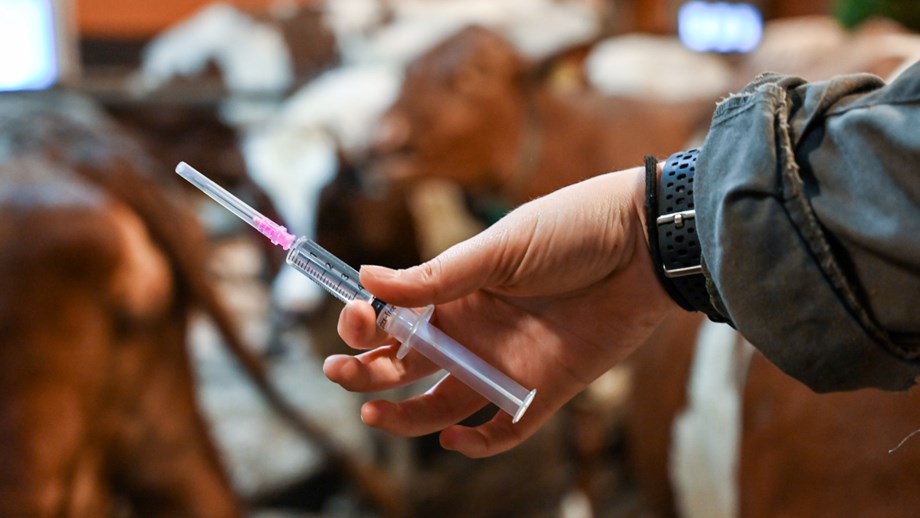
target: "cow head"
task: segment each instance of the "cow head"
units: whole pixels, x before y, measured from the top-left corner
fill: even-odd
[[[436,46],[409,65],[400,96],[383,118],[378,136],[371,153],[374,172],[394,181],[410,181],[426,175],[449,179],[466,188],[489,188],[511,172],[516,164],[521,133],[526,121],[525,90],[527,83],[527,63],[508,42],[489,30],[474,26],[465,29]]]

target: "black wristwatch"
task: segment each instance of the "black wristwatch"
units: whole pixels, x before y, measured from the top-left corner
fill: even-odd
[[[714,320],[725,321],[724,317],[715,309],[710,299],[701,265],[701,251],[696,232],[696,216],[693,194],[693,185],[698,148],[672,154],[664,163],[660,182],[657,177],[657,160],[652,157],[646,157],[647,219],[650,246],[659,279],[666,290],[681,307],[690,311],[702,311]]]

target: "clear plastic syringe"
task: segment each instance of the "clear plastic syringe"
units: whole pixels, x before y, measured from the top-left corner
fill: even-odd
[[[414,349],[473,389],[513,417],[515,423],[522,417],[536,394],[536,389],[528,390],[468,350],[428,322],[435,307],[429,306],[420,311],[416,309],[397,307],[376,298],[361,285],[358,279],[358,272],[306,237],[297,238],[284,227],[271,220],[249,206],[186,163],[181,161],[176,168],[177,173],[288,252],[286,262],[321,286],[340,301],[363,300],[371,304],[377,315],[377,325],[402,343],[396,355],[400,359]]]

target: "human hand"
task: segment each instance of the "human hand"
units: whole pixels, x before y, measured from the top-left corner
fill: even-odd
[[[530,436],[569,400],[640,345],[669,312],[677,308],[657,280],[649,253],[645,229],[643,169],[638,168],[592,178],[520,206],[487,230],[419,266],[403,270],[363,266],[359,279],[370,292],[396,306],[419,307],[432,303],[437,305],[433,320],[440,329],[527,388],[537,388],[537,395],[524,417],[514,425],[504,412],[478,427],[456,425],[489,402],[450,375],[424,394],[398,403],[379,400],[367,402],[360,413],[365,423],[397,435],[416,436],[441,431],[441,445],[471,457],[485,457],[510,449]],[[339,320],[338,334],[352,347],[369,350],[356,356],[340,355],[328,357],[323,368],[328,378],[349,390],[365,392],[381,391],[410,383],[438,371],[438,367],[414,351],[397,361],[398,344],[376,327],[374,311],[368,303],[355,301],[345,306]]]

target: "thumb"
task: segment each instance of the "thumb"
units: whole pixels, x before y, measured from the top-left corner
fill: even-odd
[[[502,255],[494,244],[497,240],[486,238],[482,234],[453,246],[429,261],[407,269],[395,270],[379,266],[362,266],[360,270],[360,282],[375,296],[395,305],[407,307],[418,307],[430,304],[439,304],[453,300],[493,284],[497,276],[497,260]]]

